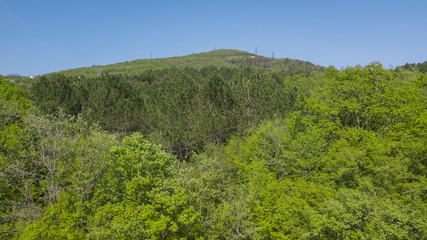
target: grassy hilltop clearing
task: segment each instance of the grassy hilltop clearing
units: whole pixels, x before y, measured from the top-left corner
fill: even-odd
[[[167,68],[175,67],[179,68],[190,67],[198,69],[209,66],[224,67],[233,67],[242,68],[246,66],[252,66],[256,68],[260,68],[284,71],[288,71],[295,72],[304,70],[309,71],[319,70],[323,68],[306,61],[285,58],[283,59],[277,59],[269,58],[242,51],[236,50],[221,49],[208,52],[176,57],[149,59],[141,59],[113,64],[105,65],[95,65],[93,66],[67,70],[59,72],[69,75],[78,75],[95,76],[103,73],[116,74],[126,73],[132,75],[143,73],[146,70],[157,70]]]

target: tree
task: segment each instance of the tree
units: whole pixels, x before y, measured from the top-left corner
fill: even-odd
[[[90,219],[89,230],[89,236],[96,238],[118,238],[122,239],[163,238],[170,239],[180,237],[195,238],[192,234],[197,233],[197,216],[192,207],[187,206],[187,199],[183,191],[169,180],[172,175],[172,166],[175,161],[173,157],[147,141],[141,135],[136,133],[124,139],[121,147],[113,148],[110,153],[109,167],[100,185],[93,201],[96,207],[93,211],[95,215]]]
[[[29,137],[27,130],[27,123],[23,120],[26,115],[34,111],[32,103],[28,98],[28,91],[18,87],[16,84],[11,83],[0,76],[0,207],[0,238],[11,238],[20,231],[19,220],[26,219],[26,220],[34,218],[41,210],[33,205],[33,181],[32,177],[27,170],[30,166],[27,160],[28,141]]]

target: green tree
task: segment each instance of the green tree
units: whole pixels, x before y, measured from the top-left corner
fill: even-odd
[[[26,157],[27,142],[28,136],[26,131],[27,125],[23,119],[27,114],[33,113],[32,103],[28,98],[28,91],[19,87],[0,76],[0,207],[0,238],[10,238],[17,234],[21,229],[19,225],[19,220],[23,218],[30,218],[37,214],[39,209],[31,208],[26,208],[32,203],[32,181],[25,171],[27,167],[25,163],[22,159]]]
[[[123,145],[111,150],[108,170],[105,174],[93,201],[96,207],[92,212],[96,213],[91,217],[89,225],[89,237],[98,238],[140,239],[153,238],[159,238],[174,239],[180,237],[194,238],[198,227],[197,221],[198,217],[193,208],[187,205],[187,198],[182,190],[171,182],[172,166],[175,161],[173,157],[147,141],[139,134],[134,134],[123,139]]]

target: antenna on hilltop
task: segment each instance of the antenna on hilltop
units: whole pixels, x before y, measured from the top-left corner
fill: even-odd
[[[150,59],[152,59],[152,53],[150,51]]]
[[[257,56],[257,47],[255,47],[255,53]]]
[[[274,54],[274,50],[272,53],[272,58],[274,59],[275,58]]]

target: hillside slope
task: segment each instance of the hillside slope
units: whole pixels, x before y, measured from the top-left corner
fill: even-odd
[[[269,58],[242,51],[222,49],[208,52],[175,57],[152,59],[141,59],[113,64],[105,65],[95,65],[90,67],[86,67],[67,70],[60,72],[69,75],[78,75],[95,76],[104,73],[117,74],[126,73],[132,75],[139,74],[150,69],[155,70],[173,67],[181,68],[186,67],[192,67],[198,69],[209,66],[226,67],[233,67],[242,68],[247,66],[251,66],[257,68],[266,68],[274,70],[295,72],[302,71],[309,71],[309,72],[322,69],[323,67],[315,65],[310,62],[286,58],[278,59]]]

